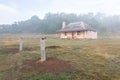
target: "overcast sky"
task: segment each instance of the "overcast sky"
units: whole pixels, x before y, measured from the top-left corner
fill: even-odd
[[[30,18],[30,17],[34,15],[38,15],[41,18],[43,18],[45,14],[45,13],[52,12],[50,13],[55,13],[59,12],[60,14],[60,12],[71,13],[81,14],[91,12],[95,13],[99,12],[104,13],[109,15],[113,15],[115,14],[120,15],[120,0],[0,0],[0,24],[10,24],[15,22],[16,21],[26,20]]]

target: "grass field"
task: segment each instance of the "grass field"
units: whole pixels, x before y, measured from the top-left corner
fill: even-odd
[[[30,60],[39,59],[40,57],[39,39],[24,39],[24,51],[20,52],[16,50],[19,48],[19,37],[1,37],[0,40],[0,80],[120,80],[120,39],[108,39],[88,40],[64,40],[57,38],[47,38],[46,41],[46,46],[60,46],[57,48],[47,48],[46,51],[47,57],[54,57],[61,60],[68,61],[72,67],[72,69],[68,71],[60,73],[59,75],[55,75],[48,73],[41,73],[38,71],[31,71],[27,72],[23,71],[20,71],[21,67],[23,67],[22,62],[26,60]],[[60,64],[59,67],[60,65],[62,69],[62,67]]]

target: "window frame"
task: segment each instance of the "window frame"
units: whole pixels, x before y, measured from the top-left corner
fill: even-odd
[[[80,31],[77,31],[77,35],[80,35]]]
[[[64,32],[64,35],[67,36],[67,32]]]

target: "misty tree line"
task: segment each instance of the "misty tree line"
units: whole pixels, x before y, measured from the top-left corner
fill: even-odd
[[[98,31],[99,34],[103,34],[120,33],[120,15],[106,16],[106,15],[101,13],[93,14],[94,13],[82,14],[78,15],[74,14],[58,13],[48,13],[43,17],[45,18],[41,19],[37,16],[36,15],[31,17],[31,18],[25,21],[23,21],[15,22],[15,23],[10,25],[4,24],[5,25],[0,25],[0,34],[9,33],[14,33],[12,34],[21,33],[38,33],[51,34],[56,33],[57,30],[61,29],[62,23],[64,21],[68,24],[72,22],[84,21],[85,22],[89,24]]]

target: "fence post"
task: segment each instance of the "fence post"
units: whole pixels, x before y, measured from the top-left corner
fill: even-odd
[[[22,37],[20,38],[19,47],[19,51],[22,51],[23,49],[23,44]]]
[[[44,37],[40,39],[41,43],[41,47],[40,45],[41,49],[41,62],[42,62],[46,61],[46,57],[45,50],[45,37]]]

